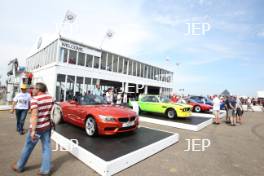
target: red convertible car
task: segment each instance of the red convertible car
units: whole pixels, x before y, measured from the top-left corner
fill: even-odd
[[[193,110],[195,112],[206,112],[211,110],[212,108],[212,106],[207,104],[197,102],[191,99],[188,99],[186,100],[187,104],[194,106],[193,107],[192,111]]]
[[[75,101],[73,100],[62,102],[54,106],[53,116],[52,117],[55,123],[62,121],[84,128],[88,136],[103,135],[111,135],[119,133],[127,132],[136,130],[138,127],[139,119],[135,112],[128,108],[120,106],[112,105],[107,104],[104,98],[100,96],[92,95],[87,95],[89,96],[80,97]]]

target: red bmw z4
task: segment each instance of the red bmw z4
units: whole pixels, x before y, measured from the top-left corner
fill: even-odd
[[[59,103],[55,105],[52,117],[55,124],[59,123],[63,121],[70,124],[84,128],[88,136],[105,135],[112,135],[125,132],[134,131],[138,128],[139,118],[134,111],[129,108],[117,105],[112,105],[108,104],[103,97],[95,95],[90,95],[86,96],[80,97],[75,100],[72,100]]]

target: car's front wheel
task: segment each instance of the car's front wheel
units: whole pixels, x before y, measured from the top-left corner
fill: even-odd
[[[85,130],[87,135],[93,137],[91,136],[96,136],[97,134],[97,125],[95,119],[93,117],[89,117],[86,119],[85,126]]]
[[[198,113],[201,112],[201,107],[199,106],[195,106],[194,109],[194,111]]]
[[[173,109],[168,109],[166,112],[166,116],[170,119],[172,119],[176,117],[177,115],[176,116],[176,111]]]

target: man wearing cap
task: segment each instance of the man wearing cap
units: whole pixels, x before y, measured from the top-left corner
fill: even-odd
[[[22,84],[20,88],[21,88],[21,92],[19,93],[14,97],[12,106],[11,113],[14,113],[14,111],[16,112],[17,126],[17,133],[18,131],[20,135],[23,135],[25,133],[24,128],[24,124],[27,114],[30,104],[31,97],[29,93],[27,91],[27,86],[24,84]]]

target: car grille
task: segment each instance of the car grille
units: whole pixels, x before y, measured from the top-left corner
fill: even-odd
[[[183,108],[183,112],[186,112],[191,111],[191,108]]]
[[[126,117],[118,118],[119,122],[124,123],[129,121],[133,121],[137,118],[134,116],[130,117],[131,118]]]
[[[136,127],[136,125],[128,127],[125,127],[119,128],[118,131],[122,131],[132,129]]]
[[[103,130],[108,131],[113,131],[117,128],[115,127],[107,127]]]

